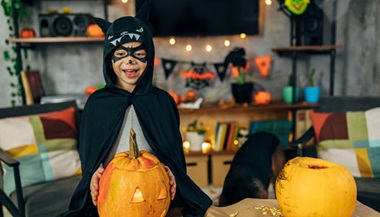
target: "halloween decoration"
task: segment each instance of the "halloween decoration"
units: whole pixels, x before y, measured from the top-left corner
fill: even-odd
[[[90,24],[87,28],[86,33],[88,37],[103,37],[104,35],[103,31],[101,29],[97,24]]]
[[[226,56],[224,61],[227,66],[230,62],[234,68],[235,66],[237,70],[234,69],[232,72],[233,74],[237,79],[237,83],[240,85],[244,84],[245,82],[245,76],[243,72],[244,69],[244,73],[249,66],[249,65],[244,57],[246,53],[245,52],[244,48],[236,47]]]
[[[356,203],[357,192],[355,180],[349,171],[343,166],[321,159],[305,157],[297,157],[288,161],[278,176],[275,184],[276,196],[279,206],[284,216],[289,217],[310,217],[325,216],[344,217],[351,216],[354,211]]]
[[[309,3],[310,5],[310,0],[285,0],[285,5],[289,11],[296,15],[300,15],[304,13],[308,6]]]
[[[271,57],[269,56],[260,56],[262,57],[258,57],[254,58],[254,61],[256,65],[259,70],[260,74],[264,77],[267,77],[268,75],[269,70],[271,62]]]
[[[259,91],[255,93],[254,98],[255,103],[260,104],[269,104],[271,100],[271,94],[269,92],[265,91]]]
[[[181,77],[185,78],[186,80],[186,87],[190,87],[197,90],[201,89],[205,87],[209,86],[209,81],[215,79],[215,75],[213,72],[209,71],[206,65],[206,63],[199,64],[195,63],[191,63],[191,67],[187,70],[181,71]]]
[[[25,28],[21,30],[20,35],[21,38],[31,38],[36,37],[36,33],[35,33],[34,29],[29,28]]]
[[[131,127],[130,134],[130,148],[129,152],[124,152],[116,154],[114,158],[109,164],[101,177],[99,185],[98,208],[99,216],[104,217],[112,217],[116,216],[131,217],[160,217],[165,216],[168,210],[170,202],[169,181],[167,174],[163,166],[155,156],[145,151],[139,151],[136,142],[136,135]]]

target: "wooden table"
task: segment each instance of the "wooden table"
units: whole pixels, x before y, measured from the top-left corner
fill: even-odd
[[[238,217],[257,217],[261,216],[265,217],[260,209],[255,209],[255,207],[266,206],[273,208],[279,208],[276,199],[254,199],[248,198],[250,199],[245,199],[235,204],[225,207],[219,207],[211,206],[204,217],[233,217],[231,216]],[[366,206],[358,201],[357,201],[355,210],[352,217],[380,217],[380,213],[377,212],[371,208]],[[232,214],[236,214],[235,216]],[[269,217],[270,215],[266,215]]]

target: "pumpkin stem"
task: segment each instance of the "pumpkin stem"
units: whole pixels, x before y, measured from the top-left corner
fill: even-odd
[[[134,128],[130,128],[130,136],[129,138],[130,142],[129,142],[130,144],[129,157],[134,159],[140,157],[139,151],[136,140],[136,134],[133,129]]]

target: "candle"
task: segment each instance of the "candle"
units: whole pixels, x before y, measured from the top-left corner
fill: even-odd
[[[203,142],[202,145],[202,153],[204,154],[208,153],[211,149],[211,143],[209,142]]]
[[[183,147],[185,154],[189,153],[190,145],[190,143],[189,142],[185,140],[183,143]]]

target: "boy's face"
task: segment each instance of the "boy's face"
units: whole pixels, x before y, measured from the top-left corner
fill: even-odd
[[[129,42],[122,45],[115,50],[112,56],[112,66],[115,73],[117,77],[116,85],[120,88],[132,92],[136,86],[136,83],[143,73],[147,65],[147,54],[144,45],[140,42]]]

